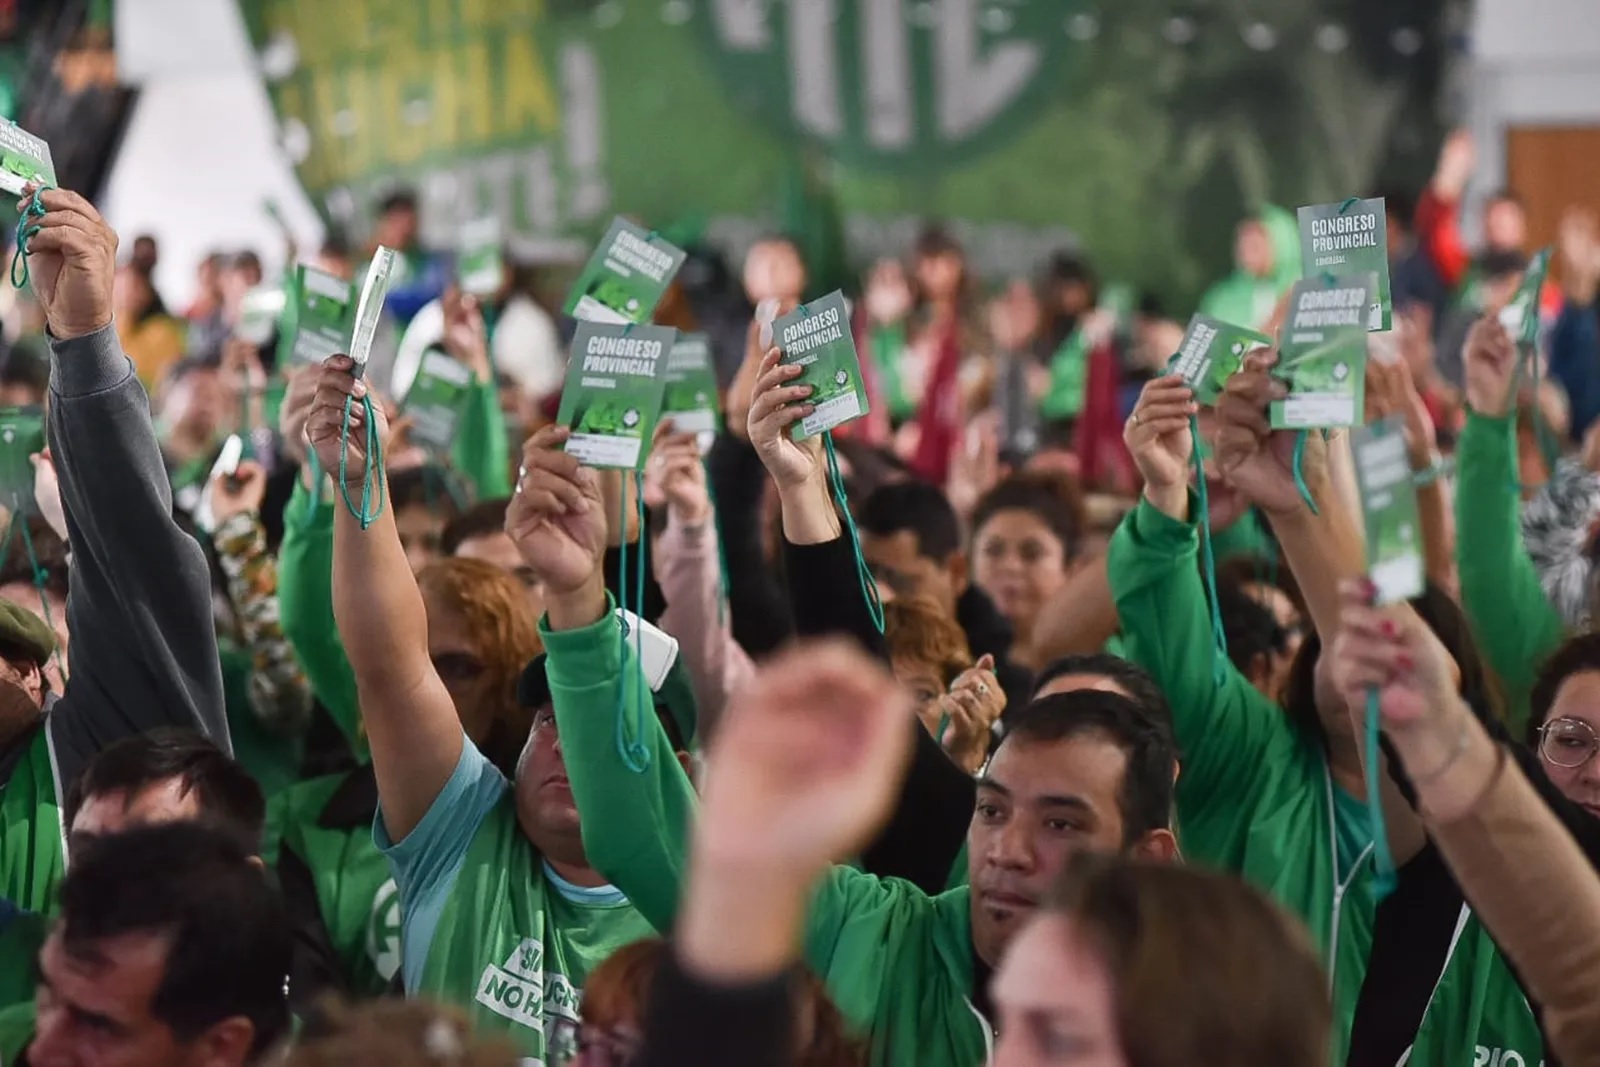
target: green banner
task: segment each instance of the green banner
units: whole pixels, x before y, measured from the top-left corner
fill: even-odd
[[[374,199],[398,181],[422,193],[426,243],[452,249],[464,224],[488,214],[501,219],[513,246],[570,237],[581,255],[615,214],[627,214],[679,243],[701,236],[736,252],[774,227],[805,231],[811,248],[844,246],[852,260],[904,250],[927,218],[947,219],[983,274],[1021,273],[1064,246],[1085,245],[1105,274],[1191,297],[1227,269],[1233,224],[1255,204],[1334,201],[1398,171],[1415,187],[1426,179],[1436,138],[1437,44],[1429,39],[1403,64],[1370,61],[1390,45],[1378,15],[1336,41],[1327,26],[1345,5],[1317,0],[1282,6],[1265,30],[1247,4],[1219,1],[1205,18],[1180,17],[1162,0],[524,0],[240,0],[290,152],[309,194],[327,216],[362,234]],[[843,279],[819,277],[816,292]]]

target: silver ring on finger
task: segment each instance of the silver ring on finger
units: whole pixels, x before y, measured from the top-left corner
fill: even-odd
[[[1141,420],[1138,412],[1135,412],[1130,415],[1129,420],[1132,426],[1136,427],[1140,425]]]
[[[981,697],[986,697],[989,693],[989,688],[986,682],[979,681],[975,687],[976,692]]]

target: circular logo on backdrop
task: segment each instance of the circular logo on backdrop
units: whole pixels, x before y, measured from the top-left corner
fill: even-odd
[[[696,6],[697,26],[734,103],[776,130],[793,130],[826,146],[836,158],[862,167],[927,171],[982,152],[1031,117],[1051,84],[1060,84],[1060,61],[1071,43],[1066,27],[1076,0],[711,0]]]

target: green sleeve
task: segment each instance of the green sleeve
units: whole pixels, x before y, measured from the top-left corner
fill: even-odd
[[[334,501],[326,495],[318,501],[298,479],[285,512],[285,532],[280,550],[278,595],[282,630],[291,643],[316,696],[326,708],[358,759],[366,757],[366,742],[362,732],[355,679],[339,637],[333,615],[331,578],[333,555]]]
[[[815,890],[804,931],[804,949],[807,966],[826,983],[830,998],[851,1024],[864,1030],[871,1025],[881,997],[881,985],[886,976],[889,950],[896,934],[903,936],[907,908],[918,906],[932,907],[932,901],[909,883],[898,879],[883,879],[844,865],[835,865]]]
[[[1510,418],[1491,418],[1470,412],[1457,447],[1456,525],[1461,601],[1485,658],[1505,686],[1511,729],[1519,737],[1526,725],[1528,696],[1539,666],[1565,637],[1561,618],[1545,597],[1535,568],[1522,542],[1514,425]]]
[[[1270,747],[1283,741],[1291,731],[1285,716],[1227,663],[1218,683],[1215,658],[1223,654],[1215,645],[1206,593],[1197,564],[1198,536],[1193,524],[1175,521],[1142,498],[1115,532],[1108,551],[1109,578],[1121,625],[1125,657],[1147,670],[1169,699],[1180,756],[1179,801],[1211,805],[1244,795],[1251,789]]]
[[[608,606],[606,615],[588,628],[551,632],[542,620],[541,631],[547,655],[546,668],[565,764],[579,813],[589,864],[615,885],[659,932],[670,931],[676,914],[680,887],[688,856],[688,828],[693,817],[694,791],[657,717],[652,696],[631,646],[624,647],[618,623]],[[630,762],[619,748],[619,714],[622,739],[635,758]]]
[[[483,381],[474,376],[463,411],[458,433],[452,448],[452,459],[455,466],[473,485],[479,500],[504,498],[511,494],[509,445],[507,431],[494,380]]]

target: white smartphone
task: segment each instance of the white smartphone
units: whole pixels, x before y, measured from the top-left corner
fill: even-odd
[[[658,691],[679,655],[679,643],[675,638],[629,611],[618,607],[616,614],[623,626],[626,640],[631,644],[637,641],[636,647],[640,650],[640,666],[652,691]]]
[[[237,474],[238,467],[243,457],[243,438],[236,433],[228,437],[222,447],[217,460],[212,470],[212,479],[221,476],[231,477]]]

